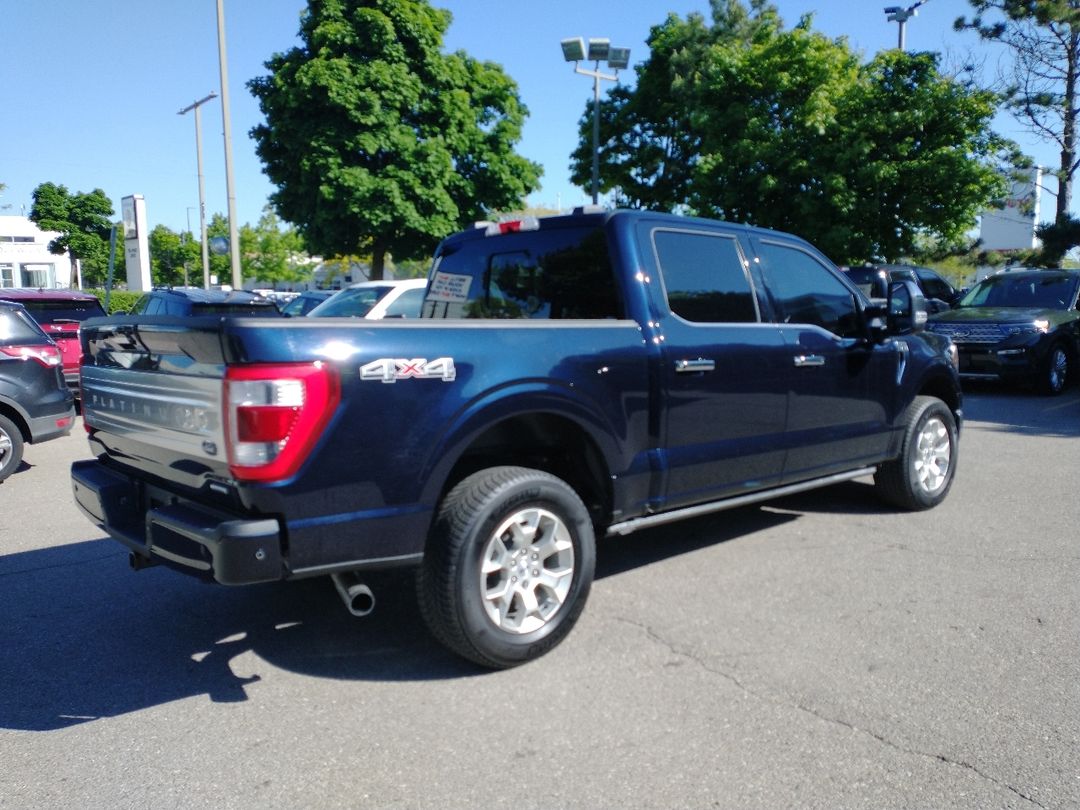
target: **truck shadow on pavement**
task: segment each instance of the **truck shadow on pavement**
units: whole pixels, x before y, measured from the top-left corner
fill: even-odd
[[[383,572],[366,578],[377,599],[375,612],[361,620],[349,615],[328,578],[234,588],[205,584],[161,566],[134,574],[128,567],[126,552],[104,539],[0,556],[0,729],[50,731],[203,695],[216,703],[258,699],[251,686],[286,671],[308,677],[386,682],[448,679],[482,675],[487,672],[449,653],[428,634],[417,607],[411,572]],[[798,516],[746,508],[600,542],[597,577],[611,576],[775,526]]]

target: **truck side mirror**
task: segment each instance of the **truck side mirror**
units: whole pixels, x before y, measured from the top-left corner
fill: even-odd
[[[927,324],[928,312],[926,299],[915,283],[906,280],[890,283],[888,290],[887,330],[891,334],[904,334],[922,331]]]

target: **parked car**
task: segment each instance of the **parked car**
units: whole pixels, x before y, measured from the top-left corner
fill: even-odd
[[[364,282],[353,284],[339,292],[309,312],[311,317],[354,317],[372,320],[386,318],[419,318],[428,281],[423,278],[405,280]]]
[[[948,310],[959,300],[963,292],[956,288],[932,269],[914,265],[890,264],[868,264],[860,266],[844,267],[840,268],[869,298],[886,298],[889,283],[897,281],[914,281],[922,291],[927,301],[927,311],[932,314]]]
[[[0,482],[11,475],[21,462],[25,444],[34,444],[69,434],[74,421],[74,396],[64,381],[61,350],[20,304],[0,300]]]
[[[159,563],[229,585],[330,575],[349,612],[363,616],[375,607],[367,571],[415,567],[419,610],[437,639],[470,661],[496,668],[519,665],[555,647],[581,616],[594,574],[597,536],[614,536],[873,475],[878,494],[899,508],[922,511],[943,502],[953,482],[963,410],[953,345],[925,330],[925,298],[911,281],[893,284],[889,300],[868,300],[819,252],[797,236],[723,222],[642,211],[593,210],[480,225],[447,237],[436,250],[429,281],[394,287],[425,296],[424,319],[363,322],[344,306],[376,295],[379,283],[345,289],[313,312],[342,308],[356,318],[98,319],[84,329],[84,412],[90,455],[72,464],[73,496],[88,518],[129,550],[136,571]]]
[[[281,314],[274,302],[263,296],[242,290],[230,291],[186,287],[157,288],[146,293],[137,301],[130,314],[147,315],[237,315],[279,317]]]
[[[0,300],[10,301],[22,304],[31,316],[43,330],[57,345],[61,352],[63,375],[67,385],[77,397],[79,393],[79,367],[81,356],[81,347],[79,337],[80,324],[89,318],[106,315],[105,311],[97,297],[91,294],[75,290],[9,289],[0,289]]]
[[[928,330],[951,338],[958,349],[961,376],[971,379],[999,379],[1007,382],[1033,384],[1043,393],[1060,394],[1080,367],[1080,313],[1077,308],[1080,291],[1080,270],[1009,270],[984,279],[969,291],[952,310],[931,317]]]
[[[280,305],[280,310],[283,315],[293,317],[306,315],[337,292],[333,290],[308,290],[300,293],[288,301]]]

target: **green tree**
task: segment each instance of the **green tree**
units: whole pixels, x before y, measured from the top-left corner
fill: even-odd
[[[306,265],[307,256],[302,238],[293,226],[283,226],[271,206],[266,206],[256,226],[244,225],[240,231],[242,262],[244,266],[244,277],[268,283],[300,281],[308,275],[309,269]]]
[[[1056,207],[1055,224],[1067,230],[1073,183],[1080,161],[1077,152],[1077,130],[1080,112],[1080,0],[969,0],[976,16],[958,18],[953,25],[957,30],[972,30],[985,40],[1001,44],[1011,51],[1013,61],[1005,93],[1005,105],[1029,131],[1042,139],[1056,144],[1060,150],[1060,160],[1056,175],[1059,185]]]
[[[268,176],[277,187],[270,199],[281,217],[296,224],[310,250],[326,255],[371,254],[373,278],[382,278],[387,253],[404,260],[429,253],[440,238],[491,211],[513,207],[538,185],[540,168],[514,152],[527,111],[513,82],[497,64],[478,61],[461,52],[442,54],[441,45],[452,16],[422,0],[310,0],[299,30],[301,45],[266,62],[270,74],[248,82],[267,121],[251,131]]]
[[[48,245],[50,252],[57,255],[68,254],[73,262],[83,262],[83,284],[89,286],[103,284],[107,268],[111,225],[110,218],[114,212],[110,200],[100,188],[88,193],[77,192],[72,195],[65,186],[47,182],[38,186],[32,193],[33,204],[28,218],[44,231],[60,232]]]
[[[711,26],[694,14],[684,21],[673,15],[650,32],[650,59],[638,68],[639,84],[634,91],[623,89],[606,102],[601,123],[608,126],[600,172],[607,187],[616,187],[622,200],[661,210],[682,210],[796,232],[815,242],[837,261],[890,260],[913,253],[922,241],[958,241],[980,209],[1003,194],[1004,183],[994,170],[1004,144],[990,132],[995,96],[940,74],[935,56],[889,51],[863,65],[844,39],[831,40],[813,31],[809,15],[787,30],[772,4],[757,1],[748,8],[736,0],[713,0]],[[585,177],[586,138],[584,130],[574,166],[576,180]]]
[[[685,20],[672,13],[662,24],[652,28],[649,42],[650,58],[635,68],[637,75],[636,89],[616,84],[600,108],[601,153],[601,192],[616,191],[619,205],[665,211],[683,205],[688,198],[701,151],[701,134],[695,125],[700,117],[692,102],[702,78],[701,67],[707,64],[712,47],[747,47],[756,31],[776,18],[776,8],[766,0],[752,0],[749,10],[737,0],[711,0],[711,25],[701,13],[690,13]],[[579,124],[580,142],[571,157],[571,181],[586,188],[591,184],[593,102],[589,102]]]
[[[845,221],[830,229],[830,239],[823,243],[849,261],[868,256],[891,260],[919,254],[926,243],[934,243],[935,251],[963,252],[971,242],[967,235],[979,214],[991,204],[1003,199],[1007,188],[1003,172],[1018,159],[1011,144],[996,136],[989,127],[997,108],[997,96],[940,75],[937,54],[884,51],[860,69],[859,82],[838,105],[839,120],[848,123],[828,166]]]
[[[148,238],[151,264],[151,275],[154,285],[175,286],[187,284],[198,286],[202,285],[200,244],[189,232],[177,233],[159,223],[151,231]]]

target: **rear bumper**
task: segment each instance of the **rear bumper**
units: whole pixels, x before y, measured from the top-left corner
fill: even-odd
[[[158,502],[151,487],[106,467],[95,460],[73,462],[71,473],[75,502],[85,514],[112,537],[149,562],[160,562],[194,575],[229,585],[237,585],[280,580],[288,576],[282,555],[281,529],[277,519],[239,517],[170,496]]]
[[[31,443],[35,444],[48,440],[61,437],[69,434],[74,424],[75,418],[75,409],[69,396],[66,410],[51,414],[28,419],[28,427],[31,438]]]

